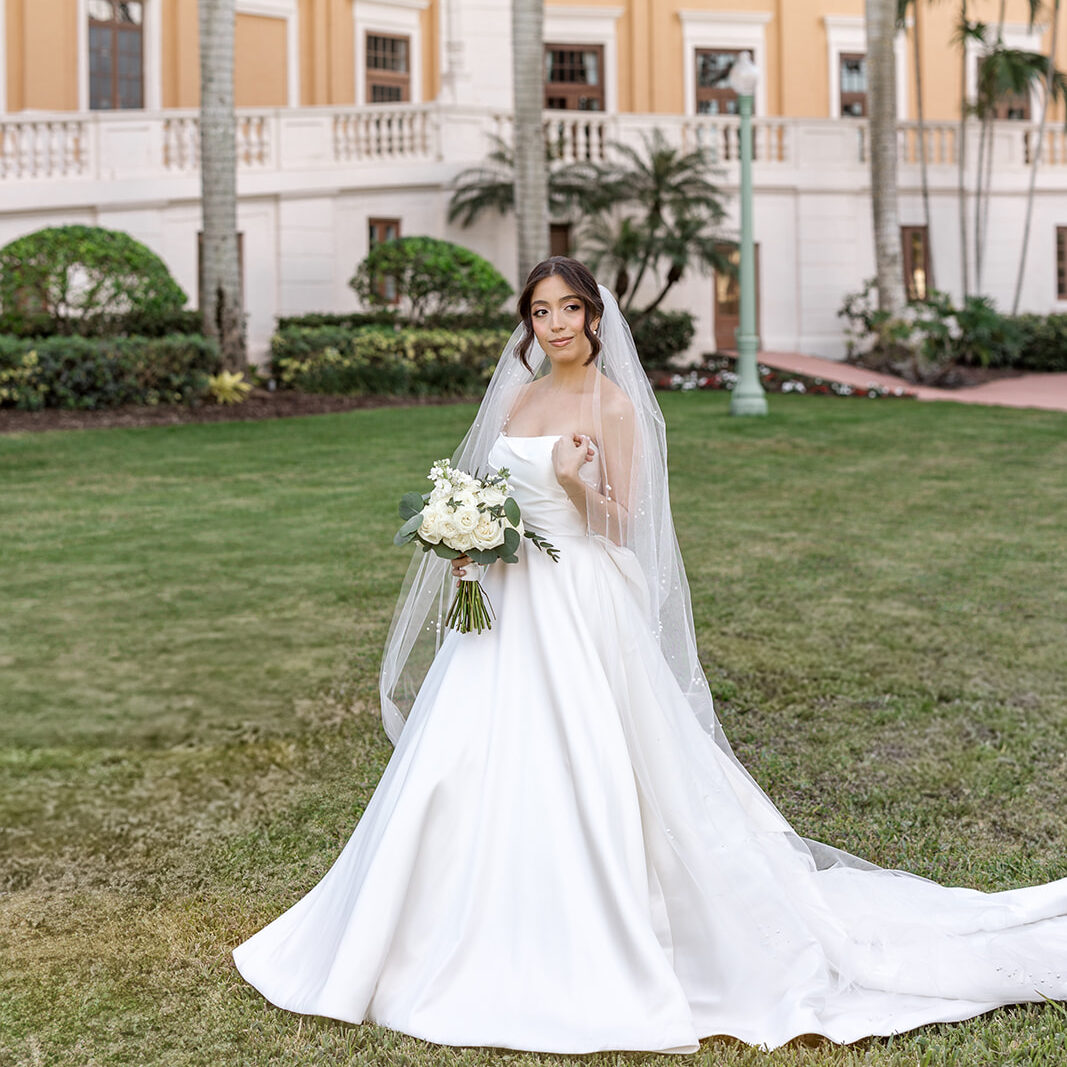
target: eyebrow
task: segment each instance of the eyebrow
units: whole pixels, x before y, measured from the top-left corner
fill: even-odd
[[[581,301],[582,298],[576,294],[568,294],[561,298],[560,297],[560,302],[572,300],[576,300]],[[548,306],[550,302],[543,300],[533,300],[531,306],[532,307],[540,304]]]

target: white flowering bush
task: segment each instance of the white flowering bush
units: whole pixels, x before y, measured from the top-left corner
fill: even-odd
[[[478,565],[489,565],[498,559],[506,563],[518,563],[518,548],[524,536],[558,563],[558,550],[535,533],[524,528],[518,503],[510,493],[507,468],[481,478],[452,467],[450,459],[439,459],[432,465],[428,477],[434,488],[427,494],[407,493],[400,499],[399,514],[404,521],[393,541],[399,545],[413,542],[445,559],[457,559],[465,555]],[[491,628],[492,610],[478,580],[462,580],[445,621],[463,633]]]

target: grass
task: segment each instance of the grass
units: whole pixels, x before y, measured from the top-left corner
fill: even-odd
[[[16,435],[0,439],[0,879],[0,1063],[70,1067],[128,1064],[553,1064],[561,1057],[435,1047],[368,1025],[356,1027],[276,1011],[235,975],[228,951],[316,883],[351,832],[391,752],[376,717],[376,664],[407,555],[391,547],[394,498],[421,480],[429,460],[452,450],[473,409],[457,407],[370,411],[272,422]],[[775,397],[767,420],[729,420],[724,394],[665,395],[672,452],[672,493],[704,660],[724,725],[741,757],[802,833],[946,882],[995,890],[1067,875],[1061,814],[1067,807],[1067,593],[1062,576],[1067,537],[1067,418],[1058,414],[904,402]],[[852,1065],[1049,1064],[1067,1061],[1067,1021],[1060,1006],[1027,1006],[849,1047],[798,1044],[769,1055],[722,1040],[706,1041],[694,1064]],[[580,1058],[596,1066],[664,1062],[656,1056],[614,1054]]]

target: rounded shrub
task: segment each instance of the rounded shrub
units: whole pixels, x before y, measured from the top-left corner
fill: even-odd
[[[151,324],[157,320],[171,320],[180,313],[187,299],[160,257],[125,232],[81,225],[70,225],[43,229],[17,239],[0,250],[0,319],[8,332],[23,336],[59,334],[88,336],[130,332],[129,324]]]
[[[375,246],[360,264],[349,284],[366,307],[386,307],[396,299],[402,306],[402,317],[413,325],[439,325],[460,315],[490,317],[498,315],[501,304],[513,293],[510,285],[488,261],[465,247],[437,238],[418,236],[383,242]]]
[[[657,309],[635,317],[631,325],[634,342],[643,366],[648,370],[661,369],[667,366],[673,358],[685,352],[691,344],[695,333],[695,319],[691,313],[679,310],[670,311]]]

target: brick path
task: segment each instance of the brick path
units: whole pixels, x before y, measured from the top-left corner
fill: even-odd
[[[761,352],[758,357],[760,362],[771,367],[825,380],[862,387],[874,383],[893,388],[903,388],[921,400],[938,400],[1026,408],[1038,408],[1067,412],[1067,373],[1027,373],[1018,377],[1001,379],[972,387],[957,389],[946,389],[913,385],[895,376],[871,371],[835,360],[793,353]]]

